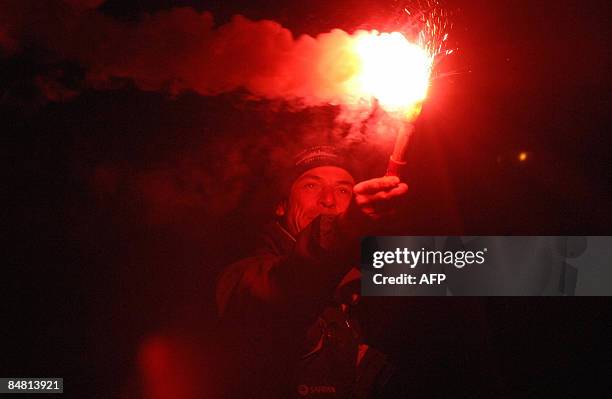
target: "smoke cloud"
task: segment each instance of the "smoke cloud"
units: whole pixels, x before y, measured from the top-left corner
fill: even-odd
[[[48,101],[60,101],[73,98],[82,88],[111,89],[130,81],[143,91],[164,92],[174,96],[189,90],[207,96],[242,90],[250,98],[285,101],[296,107],[342,105],[338,121],[352,126],[350,138],[359,141],[363,132],[375,132],[384,137],[386,130],[394,129],[393,122],[387,118],[373,118],[375,109],[370,98],[359,98],[348,88],[358,66],[351,46],[362,30],[352,34],[336,29],[315,36],[303,35],[295,38],[290,30],[271,20],[253,21],[238,15],[224,25],[216,26],[212,14],[186,7],[171,9],[143,15],[136,21],[119,20],[95,9],[104,2],[100,0],[54,0],[42,3],[34,0],[6,1],[0,8],[0,47],[11,54],[21,47],[43,49],[55,64],[70,62],[77,63],[85,72],[84,80],[67,85],[60,69],[36,78],[34,83]]]
[[[295,38],[291,32],[276,22],[268,20],[253,21],[238,15],[225,25],[216,26],[210,13],[197,11],[191,8],[176,8],[142,16],[138,21],[129,22],[117,20],[94,9],[103,2],[97,0],[55,0],[42,5],[35,1],[14,1],[2,6],[3,17],[0,21],[0,44],[4,49],[13,51],[18,44],[41,46],[60,59],[75,61],[87,70],[86,86],[100,88],[113,86],[117,79],[130,79],[141,89],[149,91],[166,91],[174,95],[188,89],[207,96],[243,89],[255,97],[295,101],[307,106],[350,102],[342,86],[351,75],[355,67],[346,53],[348,45],[354,36],[337,29],[314,37],[305,35]]]

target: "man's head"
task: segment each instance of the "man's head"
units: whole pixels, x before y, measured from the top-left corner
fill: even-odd
[[[294,177],[289,191],[288,198],[280,203],[277,208],[277,216],[282,217],[286,227],[292,235],[296,235],[314,219],[322,214],[338,214],[344,212],[350,203],[353,193],[354,179],[345,166],[344,161],[332,147],[315,147],[304,151],[297,156],[294,168]]]

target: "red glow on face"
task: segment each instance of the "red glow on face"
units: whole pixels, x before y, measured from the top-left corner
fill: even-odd
[[[306,172],[296,180],[292,187],[286,213],[287,226],[292,234],[296,234],[308,225],[313,219],[322,214],[337,214],[345,211],[350,203],[354,181],[351,175],[344,169],[332,166],[320,166]]]

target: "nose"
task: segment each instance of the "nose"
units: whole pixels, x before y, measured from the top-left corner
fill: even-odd
[[[319,200],[321,206],[325,208],[334,208],[336,204],[335,196],[334,195],[333,191],[330,187],[326,187],[322,189]]]

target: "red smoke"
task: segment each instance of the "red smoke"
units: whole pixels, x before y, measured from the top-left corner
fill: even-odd
[[[1,11],[5,15],[0,22],[0,45],[8,50],[20,43],[28,45],[33,43],[52,51],[60,59],[77,61],[88,69],[88,84],[103,88],[114,78],[128,78],[143,90],[178,92],[190,89],[206,96],[243,88],[254,95],[269,98],[299,98],[308,103],[333,100],[328,87],[334,82],[326,69],[313,72],[311,64],[331,42],[347,40],[348,34],[336,31],[315,38],[304,36],[295,40],[290,31],[275,22],[266,20],[255,22],[238,15],[228,24],[215,28],[212,15],[206,12],[200,13],[191,8],[177,8],[144,16],[137,22],[122,22],[87,7],[96,7],[101,1],[53,1],[43,6],[28,1],[8,2]],[[340,54],[329,54],[331,60]]]
[[[141,90],[166,91],[175,94],[189,89],[206,96],[243,89],[258,98],[290,100],[303,105],[344,104],[360,101],[345,85],[355,72],[357,56],[351,51],[359,31],[352,35],[338,29],[312,37],[305,34],[296,38],[289,30],[270,20],[252,21],[237,15],[227,24],[216,27],[211,14],[207,12],[200,13],[191,8],[178,8],[144,15],[136,22],[120,21],[95,10],[100,1],[51,1],[42,6],[37,1],[10,2],[1,9],[5,16],[0,22],[0,44],[7,48],[14,48],[16,43],[33,43],[50,51],[60,60],[73,60],[87,69],[86,85],[101,88],[110,86],[117,77],[132,80]]]
[[[362,88],[358,77],[362,66],[357,49],[364,35],[377,35],[359,30],[352,34],[336,29],[315,36],[303,35],[296,38],[289,30],[270,20],[253,21],[237,15],[227,24],[215,26],[212,15],[207,12],[200,13],[192,8],[177,8],[144,15],[136,22],[120,21],[95,9],[100,1],[52,0],[41,5],[37,0],[9,2],[0,8],[4,16],[0,21],[0,43],[13,49],[20,44],[45,48],[57,62],[69,60],[79,63],[86,71],[85,86],[101,89],[116,87],[123,80],[133,81],[141,90],[167,92],[174,95],[184,91],[194,91],[203,95],[214,95],[243,89],[255,98],[286,101],[299,106],[345,105],[337,120],[351,125],[351,136],[360,140],[363,132],[374,132],[384,137],[387,131],[395,132],[394,123],[383,115],[372,116],[372,94]],[[53,84],[54,77],[46,76],[37,80],[38,89],[50,100],[64,100],[76,95],[73,88],[62,90],[62,84]],[[393,91],[408,92],[394,84],[387,84]],[[384,69],[376,75],[386,76]]]

